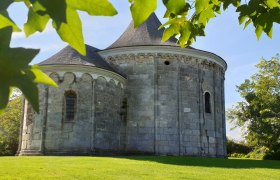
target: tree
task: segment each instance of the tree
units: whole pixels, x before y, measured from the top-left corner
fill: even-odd
[[[16,96],[10,100],[10,102],[4,113],[0,116],[0,155],[15,155],[16,152],[18,147],[18,141],[20,125],[20,122],[22,110],[21,96]]]
[[[278,55],[269,60],[261,59],[259,63],[255,66],[258,68],[258,72],[252,75],[250,79],[246,79],[240,86],[237,86],[237,90],[240,94],[240,96],[244,99],[242,102],[238,102],[237,105],[228,111],[228,119],[237,126],[243,127],[244,136],[250,146],[261,147],[267,147],[270,152],[274,153],[278,152],[280,156],[280,56]]]
[[[0,114],[2,114],[9,101],[9,95],[11,91],[11,87],[17,87],[22,91],[26,98],[31,104],[34,110],[38,112],[39,108],[37,83],[57,86],[55,82],[43,73],[38,66],[30,66],[29,64],[34,57],[39,53],[40,50],[19,48],[9,48],[12,32],[22,31],[10,18],[7,10],[10,5],[14,3],[23,3],[29,9],[27,21],[24,25],[23,29],[27,37],[37,32],[43,32],[48,22],[51,21],[53,26],[60,38],[74,48],[83,55],[86,53],[82,31],[82,23],[77,11],[83,11],[94,16],[112,16],[118,13],[109,0],[10,0],[1,0],[0,7]],[[280,4],[278,0],[251,0],[242,4],[240,0],[162,0],[166,8],[166,12],[164,17],[168,19],[160,28],[166,27],[162,40],[164,41],[174,36],[178,37],[180,45],[183,47],[190,45],[194,42],[197,36],[205,36],[204,30],[209,20],[222,12],[221,9],[225,10],[232,4],[239,13],[239,20],[240,24],[244,23],[244,29],[252,22],[258,39],[264,31],[270,37],[272,37],[272,31],[273,23],[280,23]],[[137,27],[145,21],[157,7],[157,0],[128,0],[135,27]]]
[[[241,141],[241,142],[236,141],[232,139],[227,138],[227,150],[228,156],[239,155],[237,154],[244,155],[250,153],[252,150],[253,149],[246,144],[246,143]]]

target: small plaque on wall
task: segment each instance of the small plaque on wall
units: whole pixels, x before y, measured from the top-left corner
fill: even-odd
[[[186,113],[191,112],[191,108],[184,108],[184,112]]]

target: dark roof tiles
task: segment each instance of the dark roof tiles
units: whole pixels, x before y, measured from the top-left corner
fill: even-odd
[[[68,64],[75,65],[82,65],[93,66],[107,70],[115,72],[119,74],[121,74],[114,69],[114,68],[110,66],[110,64],[103,59],[98,53],[99,49],[86,45],[86,52],[87,52],[86,56],[79,54],[76,50],[69,46],[67,46],[63,49],[48,59],[38,64],[41,65],[70,65]]]
[[[145,22],[137,28],[135,30],[134,25],[132,21],[124,33],[110,46],[107,49],[122,47],[135,46],[159,45],[174,46],[178,46],[176,38],[171,38],[168,40],[164,42],[162,42],[162,37],[164,30],[164,28],[163,28],[159,30],[158,29],[162,24],[154,13],[153,12],[149,18],[148,18],[146,22]]]

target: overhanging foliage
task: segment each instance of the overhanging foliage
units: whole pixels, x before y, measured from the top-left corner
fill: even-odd
[[[9,48],[12,32],[22,31],[9,16],[7,9],[12,3],[23,3],[28,9],[28,17],[23,29],[27,38],[37,32],[42,32],[45,30],[47,23],[51,21],[53,26],[60,38],[83,55],[86,54],[82,30],[82,22],[77,11],[83,11],[94,16],[112,16],[118,13],[117,11],[108,0],[1,0],[0,7],[0,114],[7,105],[11,87],[18,87],[32,105],[34,109],[38,112],[38,95],[36,84],[39,83],[56,86],[54,82],[40,71],[39,66],[29,66],[29,64],[39,51],[39,50],[19,48]],[[273,23],[280,23],[280,5],[279,0],[251,0],[245,3],[238,0],[163,0],[166,10],[164,17],[168,19],[160,28],[166,27],[162,40],[165,41],[171,37],[175,36],[179,38],[179,42],[182,48],[190,45],[195,41],[197,36],[205,36],[204,30],[209,20],[215,17],[231,5],[235,7],[237,12],[239,12],[239,20],[240,24],[244,24],[244,29],[251,23],[255,28],[256,35],[258,39],[264,31],[271,39],[272,35]],[[139,26],[154,12],[157,7],[157,0],[128,0],[135,27]]]

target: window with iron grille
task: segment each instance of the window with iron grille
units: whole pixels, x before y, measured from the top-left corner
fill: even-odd
[[[207,113],[211,113],[211,106],[210,93],[208,92],[206,92],[204,96],[205,100],[204,102],[205,104],[205,112]]]
[[[65,94],[65,121],[73,121],[75,117],[76,107],[77,97],[75,92],[73,91],[66,91]]]

